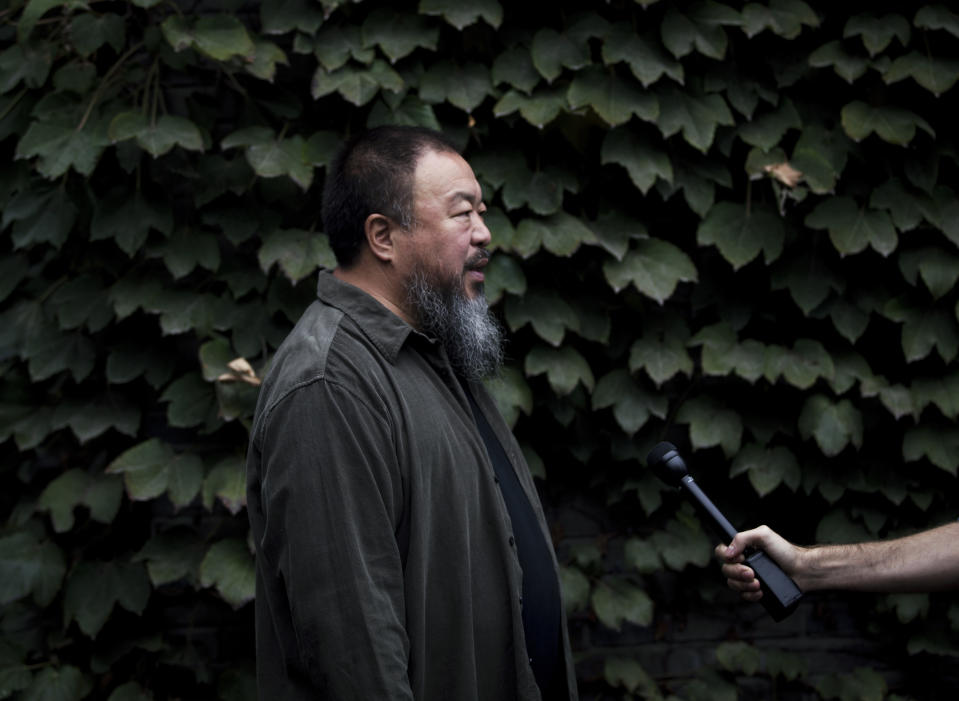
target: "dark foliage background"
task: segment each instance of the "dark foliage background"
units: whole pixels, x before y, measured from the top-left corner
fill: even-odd
[[[554,526],[583,696],[590,699],[954,698],[957,606],[951,595],[814,595],[778,627],[726,590],[710,554],[714,541],[687,504],[643,469],[646,451],[664,437],[678,444],[703,487],[741,528],[767,522],[797,542],[850,541],[898,535],[953,519],[959,447],[957,151],[954,134],[959,56],[959,16],[948,5],[780,0],[744,3],[643,1],[508,3],[495,0],[197,2],[16,0],[0,4],[0,589],[0,699],[252,699],[252,556],[244,507],[244,453],[257,384],[277,345],[313,295],[314,270],[334,262],[317,223],[324,166],[345,134],[389,121],[442,128],[459,142],[485,188],[495,249],[487,292],[510,331],[509,366],[493,389],[529,456]]]

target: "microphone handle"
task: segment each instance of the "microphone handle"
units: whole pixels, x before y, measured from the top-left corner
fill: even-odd
[[[698,485],[697,485],[692,476],[687,474],[681,480],[681,485],[693,499],[696,504],[700,509],[712,522],[716,528],[718,528],[725,537],[725,542],[728,543],[735,537],[738,531],[725,517]]]
[[[763,551],[747,549],[745,553],[745,564],[752,568],[760,583],[763,594],[760,602],[775,621],[781,621],[794,611],[802,597],[802,592],[795,583],[779,566],[776,562]],[[681,485],[706,517],[725,535],[727,544],[736,536],[737,531],[695,482],[691,476],[687,474],[681,480]]]

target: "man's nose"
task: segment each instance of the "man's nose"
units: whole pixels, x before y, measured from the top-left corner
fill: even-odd
[[[475,246],[483,248],[487,247],[491,241],[491,233],[482,217],[477,215],[478,223],[473,227],[472,242]]]

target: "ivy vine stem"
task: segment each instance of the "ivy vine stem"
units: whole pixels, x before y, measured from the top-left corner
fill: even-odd
[[[76,133],[82,131],[91,114],[93,109],[107,88],[112,78],[124,63],[144,46],[144,42],[140,41],[134,45],[115,62],[107,72],[92,96],[89,104],[81,120],[76,129]]]

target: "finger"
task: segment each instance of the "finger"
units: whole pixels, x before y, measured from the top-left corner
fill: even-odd
[[[728,579],[746,582],[756,581],[753,570],[745,566],[737,564],[727,564],[721,568],[723,575]]]
[[[744,556],[740,554],[734,556],[730,556],[730,550],[725,544],[720,544],[715,547],[714,552],[715,555],[718,560],[725,563],[736,563],[744,561]]]

